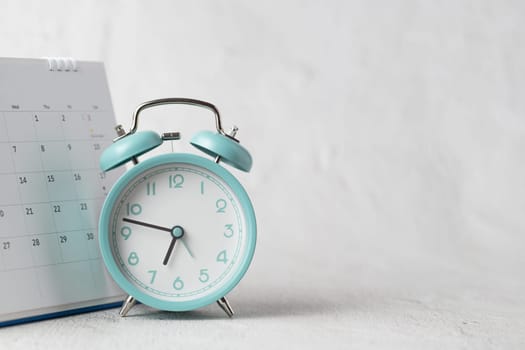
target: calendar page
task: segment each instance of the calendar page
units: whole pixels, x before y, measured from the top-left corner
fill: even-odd
[[[16,59],[0,58],[0,322],[0,326],[117,305],[123,298],[123,292],[114,284],[104,268],[98,245],[98,220],[101,207],[107,193],[123,169],[105,173],[99,169],[98,160],[102,150],[110,144],[115,136],[115,121],[103,64],[96,62],[76,62],[70,59]]]

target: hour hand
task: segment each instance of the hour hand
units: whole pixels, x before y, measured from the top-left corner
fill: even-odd
[[[177,239],[176,237],[173,237],[170,243],[169,247],[165,256],[162,263],[164,264],[162,265],[167,265],[168,262],[173,250],[176,243]]]
[[[176,243],[178,239],[182,238],[184,235],[184,230],[180,225],[179,227],[178,225],[173,227],[170,231],[172,236],[172,241],[171,239],[170,244],[163,260],[163,265],[167,265],[168,262],[170,257],[171,256],[174,249]]]

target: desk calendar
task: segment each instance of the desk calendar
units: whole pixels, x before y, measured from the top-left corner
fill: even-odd
[[[100,209],[106,195],[114,182],[123,172],[104,173],[99,170],[98,161],[101,151],[113,142],[115,122],[103,64],[95,62],[76,62],[70,59],[17,59],[1,58],[0,63],[0,279],[0,326],[113,306],[122,300],[122,291],[112,282],[103,265],[99,251],[97,226]]]

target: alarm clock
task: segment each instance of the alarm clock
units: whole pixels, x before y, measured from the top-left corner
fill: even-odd
[[[185,98],[166,98],[149,101],[138,106],[133,115],[132,126],[127,133],[120,124],[116,128],[118,136],[112,145],[105,149],[100,158],[100,166],[103,171],[109,171],[130,161],[135,164],[118,179],[109,192],[102,207],[99,224],[99,243],[104,263],[112,278],[128,296],[125,300],[119,313],[124,317],[137,301],[154,308],[170,311],[183,311],[192,310],[215,302],[232,318],[233,310],[225,296],[239,283],[246,272],[253,258],[256,242],[256,220],[254,210],[248,194],[240,183],[222,164],[228,165],[245,172],[251,171],[252,157],[236,138],[237,128],[228,133],[223,130],[218,109],[209,102]],[[186,153],[168,153],[154,156],[139,162],[138,157],[159,146],[166,140],[180,140],[180,132],[168,132],[161,134],[151,131],[137,131],[139,114],[146,109],[167,104],[186,104],[212,110],[215,118],[215,131],[208,130],[197,132],[189,142],[207,157]]]

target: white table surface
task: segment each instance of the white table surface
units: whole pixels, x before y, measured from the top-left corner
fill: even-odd
[[[263,349],[267,348],[312,349],[322,348],[339,349],[357,348],[362,349],[390,348],[411,349],[522,349],[525,345],[525,302],[523,282],[503,277],[491,276],[480,269],[466,271],[463,266],[442,262],[403,261],[399,258],[362,258],[346,256],[316,258],[306,251],[316,245],[301,244],[305,254],[288,254],[268,241],[269,232],[259,247],[257,259],[243,282],[228,296],[236,312],[234,319],[228,319],[215,304],[192,312],[176,313],[155,311],[142,305],[136,306],[126,318],[119,317],[116,309],[102,311],[0,329],[0,349],[129,349],[140,348],[165,349],[169,347],[188,349],[216,348],[221,349]],[[275,257],[273,264],[263,258]]]

